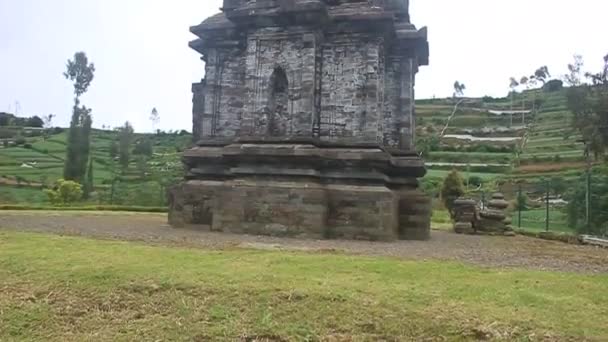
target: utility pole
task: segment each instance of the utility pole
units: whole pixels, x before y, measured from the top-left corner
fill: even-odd
[[[520,182],[518,185],[518,228],[521,229],[522,225],[521,223],[522,219],[522,205],[523,201],[522,194],[522,186]]]
[[[549,180],[546,180],[545,184],[546,190],[546,231],[549,232],[550,220],[549,195],[550,197],[549,188]]]
[[[585,147],[584,150],[584,155],[586,163],[586,174],[585,197],[585,227],[588,233],[590,233],[591,209],[590,210],[591,202],[591,171],[592,167],[591,158],[591,150],[590,143],[585,139],[577,141],[583,143]]]
[[[585,220],[587,232],[588,234],[591,230],[590,223],[590,213],[591,191],[591,167],[590,148],[589,144],[585,141],[585,147],[586,169],[586,222]]]

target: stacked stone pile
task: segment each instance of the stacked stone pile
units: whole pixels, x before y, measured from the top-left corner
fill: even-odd
[[[515,234],[511,226],[511,221],[508,217],[506,210],[509,205],[503,194],[497,193],[492,196],[487,209],[482,211],[479,208],[476,201],[468,198],[459,198],[454,202],[455,220],[454,229],[456,233],[463,234],[490,234],[511,236]]]
[[[500,193],[496,193],[492,197],[487,209],[480,212],[480,220],[478,226],[478,231],[491,234],[513,235],[513,230],[511,226],[511,221],[508,217],[506,211],[509,205],[509,204],[505,199],[504,195]]]
[[[476,201],[468,198],[459,198],[454,202],[455,220],[454,229],[456,233],[461,234],[475,234],[475,223],[478,217],[478,210],[477,206]]]

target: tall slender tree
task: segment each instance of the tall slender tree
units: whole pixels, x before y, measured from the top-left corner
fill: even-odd
[[[566,83],[572,87],[578,86],[582,84],[582,68],[584,64],[583,57],[580,55],[574,55],[574,60],[572,64],[568,64],[569,73],[564,76]]]
[[[156,128],[160,121],[160,115],[156,107],[155,106],[152,110],[149,118],[152,123],[153,128],[153,132],[156,132]]]
[[[543,83],[543,85],[546,83],[547,79],[551,77],[551,75],[547,66],[540,66],[534,73],[534,79]]]
[[[512,127],[513,123],[513,114],[515,98],[516,91],[518,86],[519,86],[519,82],[513,77],[511,77],[509,86],[511,90],[511,105],[510,122],[510,126],[508,127]]]
[[[90,198],[90,194],[94,192],[94,183],[93,164],[93,160],[91,157],[89,161],[86,177],[86,180],[83,187],[83,197],[84,199],[88,199]]]
[[[127,121],[123,126],[119,128],[119,161],[123,169],[124,170],[128,168],[130,160],[131,150],[131,145],[133,140],[134,130],[131,124]]]
[[[89,63],[87,56],[84,52],[76,52],[73,60],[68,60],[64,77],[73,82],[74,92],[75,95],[72,116],[68,136],[66,158],[64,168],[64,179],[71,180],[84,184],[90,152],[90,136],[92,123],[91,110],[80,103],[80,98],[88,89],[94,77],[95,67],[93,63]]]
[[[454,98],[464,97],[464,92],[466,89],[466,85],[463,83],[458,82],[460,81],[456,81],[453,86],[454,90],[454,95],[453,93]]]
[[[579,86],[573,86],[569,88],[567,93],[568,107],[574,114],[574,126],[581,134],[584,140],[587,144],[591,152],[595,154],[596,159],[603,155],[608,147],[608,54],[604,58],[604,65],[601,71],[597,73],[586,73],[585,77],[589,79],[592,84],[583,84],[581,81]]]
[[[520,80],[520,82],[519,82],[521,86],[526,88],[527,90],[529,86],[529,79],[527,76],[523,76]],[[522,110],[525,110],[525,98],[526,98],[525,94],[523,94],[522,95]],[[523,91],[521,92],[523,93]]]

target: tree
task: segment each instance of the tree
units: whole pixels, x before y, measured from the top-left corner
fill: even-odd
[[[43,119],[38,116],[34,116],[32,117],[27,119],[24,126],[37,128],[42,128],[44,127],[44,123]]]
[[[460,81],[456,81],[454,84],[454,92],[453,97],[456,98],[462,97],[464,96],[464,92],[466,89],[466,85],[463,83],[458,82]]]
[[[601,155],[603,155],[608,144],[608,54],[604,58],[604,65],[601,71],[595,74],[588,73],[584,76],[591,80],[591,84],[578,83],[581,85],[568,87],[567,98],[568,109],[574,113],[574,128],[580,132],[583,139],[597,158]]]
[[[93,161],[92,157],[89,161],[89,163],[88,168],[86,176],[86,181],[83,188],[83,197],[84,199],[88,199],[90,198],[90,194],[94,192],[94,182],[93,165]]]
[[[112,161],[115,161],[116,159],[119,155],[119,147],[118,143],[114,140],[111,144],[109,150],[109,154]]]
[[[543,83],[543,85],[546,84],[547,80],[547,79],[551,77],[551,75],[547,66],[542,66],[535,71],[533,76],[534,76],[535,79]]]
[[[473,175],[475,176],[470,176],[468,179],[468,184],[475,187],[476,188],[481,188],[481,187],[483,184],[483,180],[481,177],[477,176]]]
[[[574,62],[568,65],[569,74],[564,76],[566,83],[572,87],[578,86],[582,84],[582,68],[584,64],[583,57],[580,55],[574,55]]]
[[[547,83],[543,86],[543,90],[547,92],[555,92],[559,91],[563,89],[563,81],[558,79],[548,80]]]
[[[443,202],[445,206],[453,217],[455,213],[453,212],[454,206],[454,201],[465,194],[464,180],[461,175],[457,170],[453,170],[445,179],[441,191],[441,197]]]
[[[140,177],[145,179],[148,175],[149,173],[149,169],[147,159],[145,155],[140,155],[137,157],[136,164],[137,170],[139,171],[140,175]]]
[[[513,77],[511,77],[509,86],[511,90],[511,110],[512,112],[514,109],[515,96],[517,88],[520,85],[518,81]],[[513,124],[513,113],[511,112],[510,115],[510,128]]]
[[[78,201],[82,198],[83,193],[81,185],[73,181],[61,179],[56,182],[54,188],[45,190],[45,194],[46,193],[51,203],[55,205],[59,205],[66,206]]]
[[[50,114],[43,116],[43,120],[44,124],[43,126],[45,129],[49,129],[52,128],[52,123],[53,119],[57,116],[54,114]]]
[[[67,65],[67,70],[64,74],[64,77],[74,82],[74,92],[77,98],[78,98],[87,91],[94,78],[95,67],[93,63],[89,64],[86,53],[82,52],[77,52],[74,56],[74,60],[68,60]]]
[[[549,181],[549,188],[552,193],[557,197],[564,194],[564,193],[567,189],[567,184],[563,178],[555,176],[556,177],[552,177]]]
[[[153,132],[156,132],[156,127],[160,121],[160,116],[158,110],[154,107],[151,112],[150,116],[150,120],[152,123],[153,128]]]
[[[526,88],[527,91],[529,88],[529,78],[525,76],[523,76],[520,80],[520,85]],[[525,110],[525,96],[522,96],[522,110]]]
[[[73,82],[74,92],[75,96],[71,122],[68,134],[67,149],[64,170],[64,178],[67,180],[73,180],[82,184],[85,176],[90,152],[90,137],[92,122],[91,111],[93,110],[80,105],[80,96],[86,93],[94,77],[95,65],[89,62],[85,52],[77,52],[74,56],[74,60],[68,60],[67,65],[67,70],[64,74],[65,78]]]
[[[119,128],[119,160],[120,164],[124,169],[128,168],[130,160],[130,152],[132,140],[133,140],[134,130],[131,124],[127,120],[123,127]]]
[[[587,212],[586,205],[586,183],[587,181],[586,176],[581,176],[576,186],[571,187],[571,191],[567,192],[566,199],[568,201],[567,210],[568,221],[570,226],[577,228],[579,233],[590,234],[603,235],[607,233],[608,223],[608,170],[598,170],[592,175],[591,180],[592,187],[590,187],[591,193],[590,192],[589,225],[586,224],[586,216]]]
[[[151,157],[153,153],[153,146],[152,141],[148,138],[142,138],[136,142],[135,146],[133,150],[133,154],[147,157]]]
[[[55,115],[53,114],[49,114],[42,117],[44,123],[43,125],[44,129],[43,140],[46,140],[47,139],[51,129],[52,129],[52,122],[55,117]]]
[[[528,80],[528,85],[529,89],[531,88],[532,90],[528,92],[528,95],[532,97],[531,104],[532,102],[532,111],[535,115],[536,113],[536,88],[538,81],[538,79],[533,75],[532,74]],[[525,122],[525,114],[523,114],[523,119]]]

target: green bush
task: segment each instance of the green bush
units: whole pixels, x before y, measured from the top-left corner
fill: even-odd
[[[463,178],[458,171],[454,170],[445,178],[441,191],[441,197],[444,204],[450,213],[453,218],[454,215],[454,201],[465,194],[465,190]]]
[[[24,145],[27,142],[25,138],[21,136],[20,136],[15,139],[15,144],[18,146]]]
[[[79,184],[73,181],[68,181],[63,179],[59,179],[56,183],[53,189],[48,189],[44,190],[48,197],[50,202],[54,205],[64,206],[68,206],[82,199],[83,194],[82,185]]]
[[[483,182],[483,180],[481,177],[477,176],[470,176],[468,180],[468,184],[471,186],[479,187],[482,186]]]

